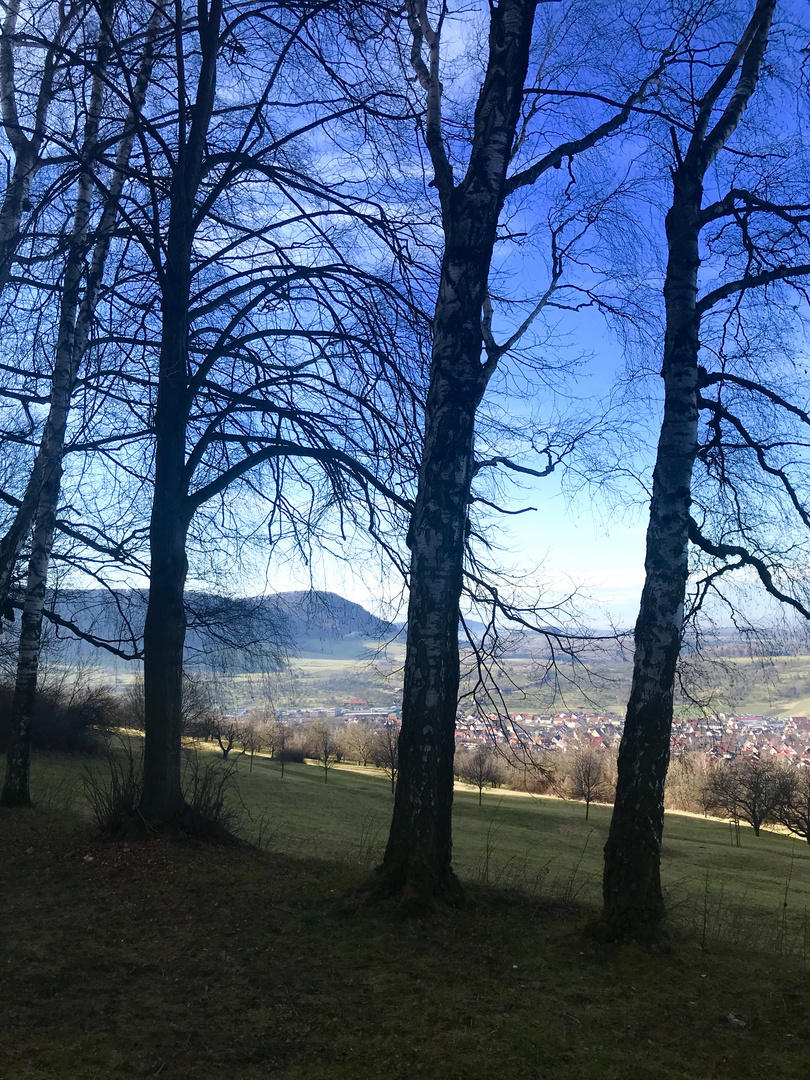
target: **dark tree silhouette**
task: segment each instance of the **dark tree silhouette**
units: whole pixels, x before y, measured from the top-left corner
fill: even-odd
[[[707,781],[705,801],[710,808],[721,812],[737,822],[744,821],[751,825],[755,835],[759,837],[761,825],[778,821],[783,808],[787,806],[790,792],[790,775],[775,762],[769,759],[743,758],[728,763],[722,762],[717,764]]]
[[[690,540],[714,558],[733,561],[713,575],[715,580],[733,566],[752,566],[773,596],[781,593],[765,561],[747,544],[726,544],[727,529],[713,542],[690,516],[694,465],[700,454],[709,462],[721,437],[723,398],[736,379],[724,347],[747,296],[810,272],[800,207],[797,221],[783,230],[779,223],[793,212],[755,194],[762,179],[758,141],[751,149],[732,141],[761,78],[776,0],[759,0],[735,44],[708,39],[704,59],[672,74],[676,86],[687,88],[693,105],[672,116],[672,202],[666,216],[667,262],[664,295],[666,322],[663,357],[664,411],[653,478],[645,564],[646,576],[636,628],[633,681],[618,762],[618,782],[609,838],[605,848],[604,915],[610,934],[654,935],[664,914],[660,875],[664,788],[669,758],[676,671],[683,631]],[[727,301],[732,306],[715,350],[720,369],[716,375],[708,374],[699,361],[706,315]],[[700,294],[699,280],[702,258],[718,255],[726,260],[720,286]],[[698,417],[702,408],[709,409],[708,447],[701,450]],[[729,158],[730,190],[711,196],[726,174],[719,168],[724,150]],[[758,508],[747,523],[738,515],[735,527],[750,541]],[[718,386],[718,398],[712,402],[700,393],[708,385]],[[696,42],[702,34],[700,22],[695,24]],[[739,430],[727,442],[739,445]],[[732,495],[737,511],[744,505]],[[746,178],[755,190],[742,188]],[[774,225],[783,238],[775,240]]]
[[[460,888],[451,867],[454,733],[459,687],[458,620],[464,573],[465,544],[470,530],[471,487],[478,465],[474,449],[476,415],[485,391],[504,354],[514,347],[557,290],[565,260],[552,233],[553,266],[550,284],[523,325],[501,346],[493,336],[493,303],[488,290],[493,251],[506,200],[619,130],[656,84],[670,56],[667,50],[654,71],[622,102],[608,102],[602,123],[583,122],[576,134],[520,167],[516,164],[520,150],[554,138],[532,127],[543,112],[526,88],[537,0],[505,0],[489,7],[488,46],[475,112],[459,128],[468,134],[460,178],[447,147],[451,137],[442,112],[441,39],[448,8],[441,6],[433,22],[425,0],[409,0],[405,6],[410,37],[410,64],[424,95],[423,132],[432,172],[429,186],[437,190],[443,237],[441,266],[433,322],[432,356],[417,498],[408,533],[411,561],[399,776],[393,818],[381,872],[380,887],[420,906],[439,896],[456,897]]]
[[[388,513],[410,505],[402,490],[409,469],[418,377],[397,367],[408,345],[419,360],[412,327],[419,317],[397,273],[399,250],[392,224],[368,213],[369,189],[358,195],[353,181],[325,183],[300,163],[317,150],[307,138],[344,134],[352,115],[362,115],[374,92],[341,82],[334,4],[299,11],[270,3],[243,12],[213,0],[194,14],[178,12],[174,38],[165,42],[161,68],[177,99],[169,120],[162,100],[141,117],[141,219],[129,221],[148,257],[142,274],[155,280],[160,301],[157,384],[154,388],[154,483],[150,524],[150,587],[144,635],[144,669],[146,732],[141,815],[155,827],[185,814],[180,781],[180,685],[186,625],[183,600],[188,567],[188,543],[193,521],[205,521],[207,504],[236,515],[236,490],[248,493],[253,504],[264,500],[270,522],[284,517],[307,535],[317,528],[318,516],[335,507],[345,518],[363,512],[373,536],[397,535]],[[234,81],[228,62],[236,19],[241,68],[251,69],[251,78]],[[375,266],[356,257],[358,230],[368,229]],[[216,96],[222,79],[231,104],[224,107]],[[312,512],[302,516],[292,491],[296,490]]]

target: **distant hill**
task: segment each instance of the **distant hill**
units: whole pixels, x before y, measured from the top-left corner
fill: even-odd
[[[187,620],[186,656],[188,663],[234,670],[257,670],[257,664],[270,669],[287,657],[337,656],[343,659],[358,659],[396,630],[361,606],[333,593],[313,590],[279,593],[266,596],[234,599],[195,591],[186,595]],[[114,594],[102,589],[61,591],[52,602],[52,610],[65,623],[71,623],[94,638],[112,645],[128,655],[141,651],[147,598],[145,590],[123,590]],[[111,658],[112,653],[72,634],[68,627],[56,626],[51,633],[72,655],[103,664]]]
[[[295,653],[300,656],[337,655],[346,658],[358,657],[367,652],[369,648],[395,632],[391,625],[368,612],[365,608],[332,592],[312,591],[300,591],[276,594],[268,597],[257,598],[268,618],[275,619],[285,626]]]
[[[348,661],[364,658],[380,644],[390,640],[405,641],[405,624],[385,622],[358,604],[330,591],[304,590],[244,598],[230,598],[206,592],[186,593],[187,628],[186,663],[226,671],[255,671],[272,669],[288,658],[331,657]],[[146,590],[123,590],[113,593],[103,589],[60,591],[50,604],[63,623],[72,624],[99,641],[109,643],[128,656],[141,653],[147,598]],[[111,653],[85,639],[77,638],[63,625],[50,630],[70,658],[107,666],[114,660]],[[501,638],[508,655],[513,658],[543,658],[549,649],[542,635],[519,629]],[[478,620],[467,619],[467,628],[474,641],[479,643],[488,627]],[[593,662],[621,659],[604,645]],[[463,649],[469,642],[460,627],[460,643]]]

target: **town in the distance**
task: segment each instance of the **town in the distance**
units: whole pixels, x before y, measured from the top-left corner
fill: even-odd
[[[540,714],[512,712],[507,718],[493,713],[459,713],[455,735],[457,747],[468,750],[494,743],[511,749],[539,753],[551,751],[563,752],[588,748],[599,752],[617,748],[622,735],[623,717],[615,713],[583,708]],[[810,768],[810,716],[730,715],[721,712],[702,719],[674,718],[671,745],[672,754],[699,750],[719,759],[732,760],[741,756],[768,757]],[[317,706],[310,708],[277,710],[278,719],[303,724],[316,720],[331,720],[340,725],[363,723],[373,726],[401,723],[399,707],[376,707],[374,701],[348,701],[337,707]]]

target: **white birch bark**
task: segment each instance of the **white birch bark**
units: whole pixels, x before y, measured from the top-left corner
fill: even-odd
[[[445,247],[434,319],[434,339],[422,461],[416,503],[408,536],[411,550],[410,591],[398,781],[391,829],[382,869],[383,887],[418,905],[437,895],[452,896],[458,889],[451,867],[451,827],[454,739],[459,680],[458,624],[468,506],[474,467],[474,428],[476,411],[496,362],[483,360],[482,314],[498,220],[505,196],[506,175],[526,77],[536,0],[505,0],[491,11],[489,60],[476,111],[470,162],[464,179],[456,186],[442,142],[437,32],[430,27],[421,1],[406,5],[414,44],[411,61],[427,96],[426,137],[441,203]],[[423,40],[428,46],[428,64],[420,58]]]
[[[700,310],[697,299],[703,183],[707,170],[733,134],[756,87],[766,48],[776,0],[758,0],[753,16],[721,72],[701,100],[687,151],[673,172],[673,203],[666,217],[668,260],[664,289],[666,324],[662,373],[665,389],[665,404],[653,481],[645,560],[646,576],[636,628],[633,680],[619,755],[617,790],[605,856],[603,887],[604,919],[611,935],[654,936],[664,913],[659,867],[664,820],[663,797],[669,759],[676,667],[680,647],[688,572],[688,553],[692,471],[698,448],[698,367]],[[711,124],[717,101],[738,74],[737,84],[720,116]]]
[[[30,804],[29,784],[30,730],[36,691],[45,596],[62,474],[62,462],[71,399],[86,348],[109,250],[135,134],[136,118],[142,108],[151,73],[155,35],[162,19],[163,5],[157,6],[150,19],[128,119],[120,143],[96,235],[89,274],[81,296],[85,254],[90,241],[90,223],[94,185],[93,169],[97,152],[98,125],[104,96],[106,71],[111,45],[104,30],[99,42],[85,128],[75,214],[61,296],[60,323],[52,378],[51,401],[31,479],[11,532],[17,537],[17,550],[6,551],[7,565],[0,565],[0,587],[9,588],[14,561],[30,524],[32,506],[36,514],[23,608],[12,721],[13,735],[8,757],[6,780],[0,802],[7,806]]]
[[[42,498],[57,498],[62,473],[55,479],[56,462],[61,462],[70,401],[87,344],[119,209],[119,205],[138,124],[138,117],[144,104],[153,64],[155,40],[165,9],[165,0],[155,6],[147,26],[142,56],[133,90],[132,101],[105,196],[100,221],[94,232],[93,253],[80,304],[79,298],[83,276],[84,255],[88,244],[92,184],[90,140],[97,137],[90,128],[86,131],[82,156],[87,165],[80,179],[76,210],[60,305],[60,329],[54,361],[51,400],[39,447],[20,506],[0,543],[0,613],[6,610],[15,563],[29,533]],[[97,131],[97,116],[91,126]],[[101,82],[92,92],[101,91]]]
[[[440,199],[445,247],[434,319],[434,337],[422,461],[416,503],[409,532],[411,552],[410,585],[399,774],[392,825],[382,870],[382,887],[424,903],[435,895],[455,893],[457,885],[451,869],[451,821],[454,737],[459,681],[458,626],[468,508],[474,469],[474,431],[477,408],[500,356],[521,337],[528,323],[500,349],[492,341],[486,307],[488,279],[497,226],[506,196],[538,180],[544,173],[592,147],[623,125],[669,61],[666,49],[657,66],[606,122],[549,152],[531,166],[507,178],[523,97],[536,5],[532,0],[506,0],[490,7],[489,53],[486,73],[475,110],[469,162],[465,178],[456,185],[443,142],[439,61],[440,34],[429,25],[424,0],[410,0],[405,6],[412,39],[411,64],[426,95],[425,138]]]
[[[48,112],[54,95],[54,80],[63,36],[79,14],[77,7],[69,4],[61,10],[50,48],[46,49],[32,117],[27,127],[21,120],[18,107],[18,91],[15,74],[15,43],[20,15],[20,0],[9,0],[0,30],[0,115],[4,132],[10,143],[14,157],[14,166],[0,206],[0,293],[9,281],[14,254],[20,241],[22,216],[28,206],[31,183],[43,164],[41,156],[47,133]],[[26,92],[30,94],[32,87],[26,86]]]

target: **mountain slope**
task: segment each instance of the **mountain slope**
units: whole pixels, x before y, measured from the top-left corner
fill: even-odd
[[[201,592],[190,592],[186,598],[187,620],[186,657],[189,664],[232,670],[258,670],[277,666],[285,657],[308,657],[330,655],[346,659],[358,658],[390,632],[389,624],[371,614],[365,608],[336,594],[312,590],[234,599]],[[60,592],[52,601],[53,611],[65,622],[129,655],[141,651],[147,596],[145,590],[123,590],[115,594],[99,589]],[[84,639],[76,638],[67,627],[54,626],[51,637],[64,653],[105,666],[112,654]]]

